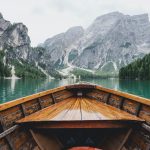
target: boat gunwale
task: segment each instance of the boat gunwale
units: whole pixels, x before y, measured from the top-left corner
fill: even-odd
[[[132,94],[124,92],[117,90],[112,89],[103,87],[101,86],[96,85],[96,89],[99,90],[112,94],[125,98],[133,101],[138,102],[142,104],[144,104],[150,106],[150,99],[139,96]]]
[[[6,110],[7,109],[24,103],[34,99],[39,98],[46,95],[56,93],[54,92],[58,92],[66,89],[81,88],[87,88],[96,89],[102,91],[119,96],[130,100],[133,101],[149,106],[150,106],[150,99],[145,98],[131,94],[127,93],[112,89],[103,87],[95,84],[83,84],[79,83],[81,84],[74,84],[70,85],[62,86],[52,89],[44,91],[34,94],[30,95],[14,100],[1,104],[0,105],[0,111]]]
[[[10,101],[6,102],[7,103],[0,104],[0,111],[2,111],[18,105],[21,104],[22,104],[29,101],[43,96],[54,93],[60,91],[67,89],[64,87],[66,86],[62,86],[60,87],[56,87],[58,88],[51,89],[44,91],[33,94],[20,98]]]

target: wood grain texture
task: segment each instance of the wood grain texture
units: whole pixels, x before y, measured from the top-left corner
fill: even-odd
[[[0,150],[11,150],[11,149],[7,143],[6,139],[2,138],[4,139],[0,139]]]
[[[21,98],[8,102],[4,103],[5,104],[0,104],[0,111],[7,109],[14,106],[18,105],[22,103],[24,103],[33,99],[35,99],[49,94],[60,91],[66,89],[66,88],[64,85],[63,87],[59,87],[54,89],[46,90],[48,91],[39,92],[39,93],[28,96]]]
[[[22,119],[17,122],[19,123],[23,122],[40,121],[60,121],[83,120],[128,120],[143,121],[143,120],[122,110],[120,110],[116,108],[97,101],[93,99],[85,98],[78,98],[72,97],[48,107]]]
[[[117,91],[112,89],[106,88],[99,86],[96,85],[95,87],[97,90],[101,90],[101,91],[110,93],[116,95],[129,99],[133,100],[137,102],[139,102],[143,104],[145,104],[149,106],[150,106],[150,99],[142,98],[144,97],[136,96],[128,93],[120,92],[122,91]]]
[[[145,120],[146,120],[146,121],[150,126],[150,107],[146,106],[148,105],[143,105],[139,113],[139,117]]]
[[[89,129],[119,129],[124,128],[122,129],[128,128],[132,128],[140,123],[136,121],[130,121],[126,120],[122,121],[118,120],[102,120],[104,121],[98,120],[84,120],[80,121],[74,120],[72,121],[36,121],[24,122],[20,123],[20,125],[26,128],[39,129],[82,129],[80,128]]]

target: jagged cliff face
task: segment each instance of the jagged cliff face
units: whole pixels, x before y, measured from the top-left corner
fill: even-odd
[[[16,57],[24,59],[24,60],[27,59],[28,53],[30,49],[30,39],[28,35],[28,31],[26,26],[21,23],[13,24],[12,24],[8,21],[5,20],[1,14],[0,15],[0,49],[2,50],[6,49],[13,48],[16,50],[13,52]]]
[[[111,13],[97,18],[91,26],[86,30],[85,35],[85,39],[87,40],[81,41],[82,45],[79,49],[80,54],[78,58],[74,60],[73,64],[82,68],[96,69],[100,69],[105,71],[114,70],[112,69],[117,70],[121,67],[131,62],[135,59],[142,56],[145,52],[146,53],[150,52],[150,42],[149,37],[150,39],[150,25],[149,21],[148,16],[147,14],[136,16],[131,16],[120,14],[122,13],[114,12],[116,13]]]
[[[77,43],[79,39],[83,36],[84,32],[83,28],[79,26],[80,27],[75,27],[71,28],[67,31],[64,33],[62,33],[46,40],[41,46],[45,48],[46,50],[44,54],[44,59],[45,57],[46,64],[51,64],[51,65],[59,68],[64,65],[67,64],[68,60],[68,55],[70,51]]]
[[[150,52],[150,24],[149,19],[147,14],[138,15],[134,16],[125,15],[121,13],[117,12],[113,12],[99,17],[95,19],[93,23],[86,29],[79,26],[71,28],[65,32],[48,39],[38,48],[31,48],[30,43],[30,39],[28,35],[28,31],[26,26],[21,23],[13,24],[5,20],[0,13],[0,69],[5,67],[7,64],[7,68],[18,67],[19,65],[18,73],[24,74],[26,71],[25,69],[23,73],[20,69],[23,68],[24,64],[29,66],[29,63],[32,67],[32,69],[29,67],[28,71],[32,70],[36,71],[40,70],[41,74],[50,75],[56,76],[56,73],[59,77],[57,70],[69,67],[69,68],[78,67],[85,69],[96,70],[107,72],[111,72],[118,71],[121,67],[126,65],[136,59],[144,56],[145,54]]]
[[[17,77],[15,76],[24,77],[28,76],[33,77],[35,77],[39,75],[39,76],[43,77],[45,76],[43,72],[40,70],[33,64],[29,63],[30,58],[29,56],[29,52],[32,50],[30,44],[30,39],[28,35],[28,30],[26,26],[24,24],[20,23],[12,24],[8,21],[3,18],[2,14],[0,14],[0,76],[9,77]],[[32,73],[31,71],[32,69]]]
[[[79,30],[73,30],[73,35],[72,33],[67,37],[67,32],[56,36],[52,38],[47,40],[42,46],[46,49],[46,56],[50,56],[47,58],[54,63],[52,64],[59,64],[67,65],[71,64],[78,67],[83,68],[95,70],[100,70],[108,72],[111,71],[117,71],[121,67],[126,65],[136,59],[143,56],[146,53],[150,52],[150,24],[149,19],[147,14],[145,14],[134,16],[125,15],[121,13],[117,12],[113,12],[99,17],[84,31],[81,27],[76,28]],[[73,28],[69,30],[72,31]]]

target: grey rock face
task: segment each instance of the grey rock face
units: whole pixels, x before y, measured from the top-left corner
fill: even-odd
[[[20,23],[12,24],[8,21],[4,19],[1,13],[0,14],[0,52],[2,55],[0,61],[2,68],[6,67],[5,68],[6,71],[7,69],[7,72],[0,69],[0,72],[4,72],[3,74],[1,73],[0,75],[3,76],[7,76],[7,77],[12,75],[14,77],[12,72],[11,71],[12,67],[13,69],[14,67],[15,71],[19,69],[20,70],[19,66],[23,66],[22,67],[26,66],[28,63],[30,58],[29,57],[29,52],[32,50],[30,44],[30,39],[28,35],[28,30],[26,26],[24,24]],[[39,73],[44,74],[40,72],[36,66],[34,68],[33,64],[31,68],[35,70]],[[23,76],[21,75],[23,74],[19,73],[20,76]],[[25,74],[27,72],[24,72],[24,76]],[[25,68],[21,68],[23,69]],[[21,70],[23,71],[25,70]]]
[[[114,12],[97,18],[94,22],[85,32],[85,38],[88,40],[81,41],[82,45],[79,51],[81,51],[79,57],[75,60],[74,61],[74,65],[78,66],[82,68],[97,69],[105,70],[106,65],[108,69],[108,67],[110,63],[111,62],[114,67],[115,70],[117,70],[121,67],[133,61],[133,60],[142,56],[146,53],[150,52],[149,46],[150,42],[149,43],[150,33],[150,25],[148,17],[148,15],[146,14],[134,16],[124,15],[120,13],[116,12]]]
[[[72,48],[72,47],[76,46],[76,42],[82,37],[84,32],[83,28],[79,26],[80,27],[75,27],[71,28],[64,33],[62,33],[51,38],[46,40],[41,46],[45,48],[46,50],[43,55],[44,55],[45,61],[47,61],[47,63],[56,66],[54,67],[59,67],[67,62],[65,62],[66,60],[64,59],[68,59],[68,53]]]
[[[14,52],[17,57],[26,60],[28,55],[28,51],[30,50],[30,39],[28,35],[28,31],[26,27],[26,26],[21,23],[11,25],[10,23],[6,21],[6,23],[4,20],[5,19],[3,19],[2,23],[3,21],[2,27],[4,23],[5,24],[7,24],[7,29],[5,25],[5,29],[6,28],[3,32],[0,37],[0,45],[1,49],[8,49],[13,48],[11,49],[15,48],[15,51]],[[1,22],[0,25],[1,27]]]
[[[147,14],[138,15],[134,16],[125,15],[121,13],[117,12],[113,12],[99,17],[95,19],[93,23],[83,32],[83,29],[80,27],[71,29],[66,32],[49,39],[45,41],[46,42],[42,45],[46,50],[46,56],[49,55],[50,61],[55,64],[59,59],[59,65],[68,63],[68,57],[74,53],[73,51],[76,51],[76,55],[69,62],[78,67],[95,70],[99,69],[103,71],[112,71],[112,67],[116,71],[121,67],[131,62],[137,58],[141,57],[145,54],[150,52],[150,24],[149,19]]]
[[[21,58],[25,60],[26,60],[28,56],[28,52],[30,49],[30,39],[28,35],[28,30],[26,26],[21,23],[12,24],[8,21],[3,18],[2,14],[0,14],[0,50],[11,49],[16,49],[13,51],[14,55],[18,58]],[[12,51],[8,51],[11,53],[12,53]]]

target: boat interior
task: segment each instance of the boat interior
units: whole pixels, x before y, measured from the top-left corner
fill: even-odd
[[[45,91],[9,102],[0,105],[0,150],[11,150],[9,149],[18,150],[80,150],[84,149],[93,150],[140,150],[150,150],[150,100],[129,94],[95,85],[87,84],[76,84],[61,87]]]

